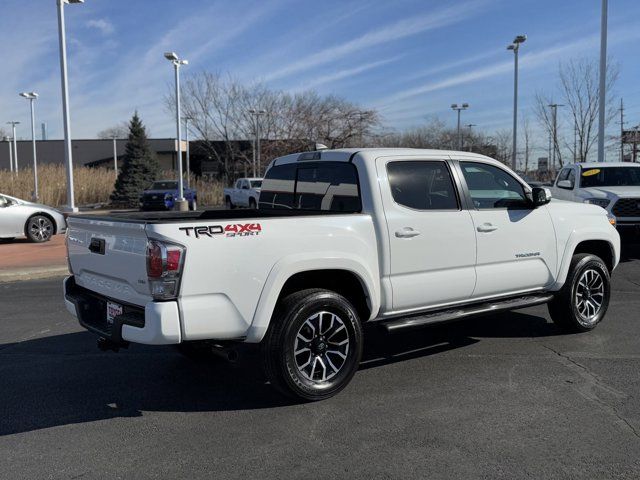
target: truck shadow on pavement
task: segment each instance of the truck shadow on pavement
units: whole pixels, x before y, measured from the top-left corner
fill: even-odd
[[[98,351],[95,346],[96,338],[87,332],[78,332],[0,345],[0,436],[58,426],[124,417],[140,417],[144,411],[161,412],[207,412],[284,407],[293,404],[270,387],[265,381],[256,351],[250,352],[235,365],[219,360],[199,364],[185,358],[171,348],[136,346],[118,353]],[[365,329],[365,350],[361,370],[414,358],[424,357],[467,346],[491,337],[538,337],[560,334],[545,318],[517,312],[482,318],[392,335],[382,332],[378,326]]]

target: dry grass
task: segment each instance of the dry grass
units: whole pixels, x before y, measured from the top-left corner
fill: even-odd
[[[113,189],[115,180],[113,170],[102,168],[93,168],[79,167],[74,169],[75,202],[78,206],[97,204],[108,204],[110,195]],[[66,176],[64,167],[60,165],[43,165],[38,168],[39,184],[39,202],[47,205],[56,206],[63,206],[66,202]],[[20,170],[19,175],[13,175],[7,170],[0,170],[0,193],[27,200],[31,200],[33,188],[33,171],[29,169]],[[198,203],[202,206],[213,206],[222,204],[222,196],[223,184],[218,181],[207,181],[190,176],[190,184],[198,191]],[[162,179],[172,179],[177,177],[176,172],[166,171],[161,174]]]

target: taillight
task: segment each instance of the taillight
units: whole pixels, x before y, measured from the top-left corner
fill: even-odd
[[[162,249],[159,243],[154,241],[150,241],[148,246],[147,257],[147,273],[149,278],[157,278],[162,277],[163,271]]]
[[[155,240],[148,241],[147,254],[147,272],[150,289],[150,292],[154,299],[161,300],[173,299],[177,297],[184,260],[184,247]]]

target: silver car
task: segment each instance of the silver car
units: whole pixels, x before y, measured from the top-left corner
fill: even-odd
[[[0,194],[0,240],[12,239],[19,236],[26,236],[30,241],[39,243],[49,241],[54,234],[61,234],[66,232],[66,221],[63,215],[58,211],[50,207],[26,201],[2,194]]]

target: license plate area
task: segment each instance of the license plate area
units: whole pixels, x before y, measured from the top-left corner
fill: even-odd
[[[115,317],[123,314],[123,306],[115,302],[107,301],[106,310],[106,321],[108,325],[113,325]]]

